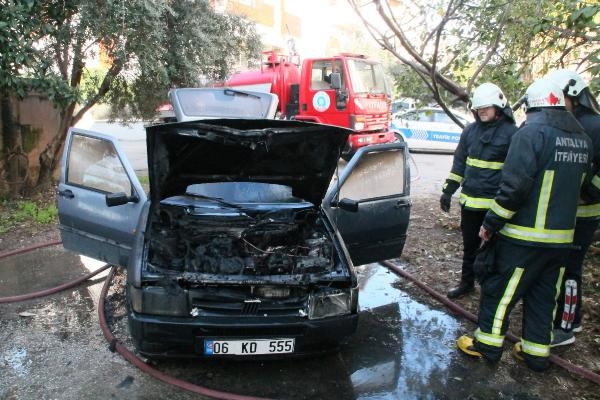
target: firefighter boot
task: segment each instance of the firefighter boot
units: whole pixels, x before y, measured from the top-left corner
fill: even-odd
[[[463,335],[457,339],[457,347],[463,352],[468,355],[481,358],[482,354],[474,348],[474,340],[470,337],[466,335]]]
[[[456,287],[450,290],[447,294],[447,298],[452,299],[460,298],[461,297],[474,291],[474,284],[473,282],[469,282],[461,281],[459,285]]]
[[[524,361],[528,368],[536,372],[543,372],[549,368],[548,357],[533,357],[524,353],[522,349],[522,342],[516,342],[513,347],[513,354],[516,359],[520,361]]]

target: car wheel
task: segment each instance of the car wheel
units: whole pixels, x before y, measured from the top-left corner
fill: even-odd
[[[405,142],[404,138],[403,137],[400,133],[396,132],[394,133],[397,141],[400,142]]]

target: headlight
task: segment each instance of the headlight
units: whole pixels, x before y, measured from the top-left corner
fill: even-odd
[[[153,287],[137,288],[129,285],[129,298],[132,310],[137,313],[154,315],[177,316],[189,316],[187,298],[187,292],[182,289],[177,290],[177,292],[169,291],[162,287]]]
[[[349,314],[351,313],[352,305],[352,295],[350,289],[346,290],[339,290],[314,293],[309,296],[308,311],[308,319],[320,319],[335,316]]]

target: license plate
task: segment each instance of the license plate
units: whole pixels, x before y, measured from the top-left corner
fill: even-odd
[[[295,339],[291,338],[285,338],[281,339],[266,339],[244,340],[204,340],[204,355],[259,355],[278,354],[293,353],[295,343]]]

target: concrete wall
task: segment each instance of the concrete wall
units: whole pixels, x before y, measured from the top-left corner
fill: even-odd
[[[26,186],[31,186],[36,182],[39,174],[39,155],[56,134],[60,123],[60,116],[58,111],[46,97],[35,94],[31,94],[22,100],[11,99],[11,107],[13,115],[13,136],[11,137],[9,132],[5,132],[5,124],[0,113],[0,141],[1,149],[0,178],[0,193],[22,194]]]

